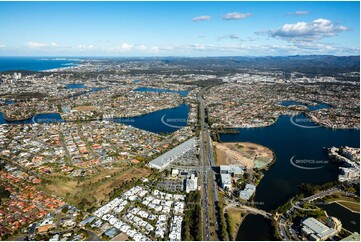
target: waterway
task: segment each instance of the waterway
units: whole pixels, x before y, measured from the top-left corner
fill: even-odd
[[[145,130],[156,133],[171,133],[187,125],[187,121],[189,109],[189,106],[185,104],[181,104],[180,106],[173,108],[160,110],[147,114],[130,118],[117,118],[113,121],[117,122],[126,124],[131,125],[137,128]]]
[[[237,236],[236,240],[239,241],[265,241],[274,240],[272,229],[270,221],[266,219],[260,215],[256,215],[248,214],[242,223],[242,224],[237,234]]]
[[[76,84],[75,83],[73,84],[67,84],[66,89],[75,89],[82,88],[86,88],[85,85],[80,83]]]
[[[255,202],[257,206],[268,211],[277,207],[283,203],[289,198],[300,192],[297,186],[302,183],[306,183],[319,184],[331,181],[336,180],[339,172],[338,166],[327,159],[327,155],[323,147],[342,146],[347,145],[353,147],[359,147],[360,139],[359,130],[350,130],[346,129],[340,130],[330,129],[318,126],[310,122],[306,125],[316,128],[302,128],[291,123],[290,116],[280,116],[276,123],[268,127],[256,128],[241,128],[237,134],[221,134],[220,138],[222,142],[252,142],[257,143],[272,149],[276,156],[276,161],[265,174],[261,182],[257,187],[255,198]],[[301,165],[307,168],[314,168],[318,167],[318,169],[302,169],[293,165],[291,161],[292,156],[294,161],[308,160]],[[303,114],[293,118],[293,120],[305,120],[306,118]]]
[[[12,121],[8,121],[4,118],[4,114],[0,112],[0,124],[7,124],[12,125],[25,124],[44,123],[51,123],[64,122],[64,121],[58,113],[50,113],[38,114],[31,118],[22,120]]]
[[[151,132],[158,133],[171,133],[187,125],[187,121],[189,110],[189,106],[185,104],[182,104],[177,107],[173,108],[165,109],[142,115],[134,117],[124,118],[115,118],[108,121],[114,121],[114,122],[126,124],[141,129]],[[0,124],[21,124],[44,123],[50,123],[65,122],[58,113],[37,114],[32,118],[27,119],[18,121],[8,121],[4,119],[4,115],[0,111]],[[184,96],[188,95],[188,91],[176,91],[163,89],[145,88],[139,88],[135,91],[166,92],[176,92]],[[67,89],[80,88],[85,88],[84,84],[71,84],[67,85]],[[87,93],[104,89],[102,88],[92,88],[91,90],[84,93],[73,95],[73,97],[83,95]]]
[[[299,105],[305,106],[309,109],[308,110],[312,111],[325,108],[328,108],[333,107],[329,105],[324,103],[320,103],[314,102],[317,104],[315,105],[308,105],[303,103],[290,100],[285,101],[281,102],[281,105],[284,106]]]
[[[165,109],[142,115],[134,117],[126,118],[116,118],[109,120],[116,122],[126,124],[141,129],[156,133],[170,133],[175,131],[187,125],[187,121],[189,109],[189,106],[185,104],[182,104],[177,107],[173,108]],[[15,121],[9,121],[5,120],[3,113],[0,112],[0,124],[22,124],[45,123],[52,123],[65,122],[58,113],[54,113],[38,114],[31,118],[23,120]]]

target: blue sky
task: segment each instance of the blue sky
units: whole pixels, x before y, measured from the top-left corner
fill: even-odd
[[[311,54],[359,55],[360,39],[360,2],[354,2],[0,2],[0,56],[7,56],[200,56],[223,56],[228,55],[251,56]]]

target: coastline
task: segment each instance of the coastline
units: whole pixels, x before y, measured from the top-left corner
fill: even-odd
[[[23,60],[24,60],[30,63],[31,62],[43,62],[41,63],[31,64],[25,66],[29,66],[25,69],[23,69],[22,65],[18,64],[19,63],[14,63],[14,65],[6,65],[1,68],[0,67],[0,72],[17,72],[21,71],[36,72],[42,73],[43,72],[54,72],[75,67],[82,65],[84,60],[80,59],[68,58],[51,58],[31,57],[20,57],[16,59]],[[50,64],[54,67],[47,67],[46,68],[47,64],[44,64],[48,61],[52,61],[54,62],[59,61],[63,63],[55,64],[54,63]],[[9,58],[14,58],[12,57],[6,57]],[[44,67],[45,65],[45,69],[43,69]],[[60,67],[55,67],[58,66]]]
[[[42,72],[55,72],[62,71],[76,67],[80,67],[85,64],[78,63],[80,64],[78,64],[72,63],[72,65],[70,66],[68,66],[56,68],[48,69],[39,71]],[[79,62],[81,62],[80,60]]]

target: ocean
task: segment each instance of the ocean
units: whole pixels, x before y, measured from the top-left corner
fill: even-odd
[[[78,65],[81,61],[79,59],[67,58],[45,57],[0,57],[0,71],[22,70],[33,71],[41,71],[59,68],[74,66]]]

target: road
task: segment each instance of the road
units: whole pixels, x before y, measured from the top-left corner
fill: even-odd
[[[339,191],[342,191],[338,188],[337,187],[324,191],[322,191],[316,194],[303,199],[302,200],[302,201],[306,201],[310,202],[311,201],[316,200],[323,197]]]
[[[180,169],[187,169],[194,170],[203,171],[204,167],[203,166],[199,167],[194,166],[190,165],[189,166],[185,165],[173,165],[171,164],[167,167],[171,168]],[[205,165],[205,168],[208,170],[214,169],[212,168],[214,167]]]
[[[204,121],[205,117],[204,110],[204,104],[202,96],[205,89],[202,89],[198,94],[199,109],[199,113],[200,117],[199,117],[201,129],[200,136],[200,145],[201,153],[200,151],[201,165],[203,174],[199,177],[202,177],[202,183],[201,185],[202,189],[201,194],[202,214],[203,236],[203,240],[209,241],[210,239],[210,223],[209,218],[208,209],[205,209],[209,206],[207,205],[208,199],[208,194],[207,190],[208,184],[207,180],[208,176],[208,169],[206,168],[205,155],[204,134]]]
[[[209,133],[208,124],[205,123],[205,112],[206,106],[203,97],[203,93],[210,87],[206,87],[201,90],[198,94],[199,109],[200,121],[200,129],[201,127],[200,136],[201,161],[202,173],[202,193],[201,191],[202,206],[203,214],[202,212],[203,224],[203,240],[209,241],[211,238],[209,208],[208,201],[214,209],[210,209],[213,212],[212,217],[216,220],[212,222],[214,223],[216,229],[216,233],[217,234],[213,235],[217,237],[218,225],[215,209],[215,205],[218,200],[218,194],[216,188],[215,172],[211,168],[214,164],[213,152],[213,148],[211,140]],[[211,197],[208,195],[210,189],[211,191]]]
[[[237,203],[230,203],[224,208],[224,212],[229,208],[234,208],[246,211],[248,213],[254,214],[256,215],[260,215],[268,219],[272,219],[272,214],[269,213],[263,210],[248,206]]]

